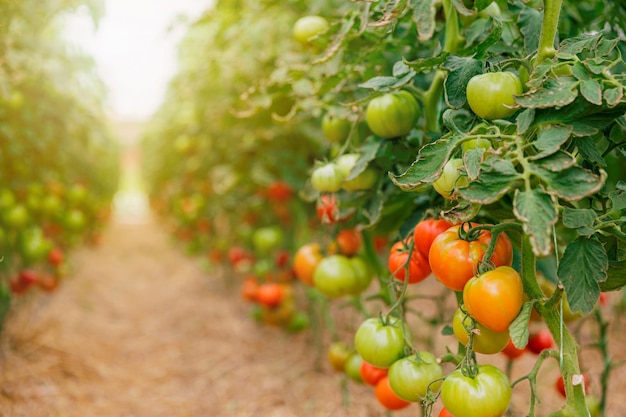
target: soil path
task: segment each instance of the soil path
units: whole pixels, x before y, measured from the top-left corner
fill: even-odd
[[[2,357],[0,361],[0,416],[56,417],[89,416],[168,417],[201,416],[383,416],[368,387],[349,387],[360,400],[352,407],[344,408],[338,376],[313,371],[312,349],[306,342],[306,335],[288,335],[277,329],[258,326],[249,318],[246,310],[222,277],[210,277],[198,263],[183,255],[154,223],[128,224],[118,222],[110,225],[99,247],[80,250],[73,255],[73,272],[54,295],[36,294],[17,308],[18,313],[11,317],[2,340]]]

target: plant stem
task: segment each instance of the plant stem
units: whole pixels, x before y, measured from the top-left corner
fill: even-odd
[[[370,231],[364,230],[362,231],[363,241],[363,245],[365,253],[365,258],[371,263],[379,283],[380,290],[379,295],[386,305],[391,305],[393,301],[385,278],[387,274],[387,269],[382,266],[374,245],[373,237]]]
[[[562,0],[544,0],[544,4],[545,8],[540,37],[539,41],[536,66],[540,64],[547,58],[550,58],[554,56],[556,52],[554,46],[557,33],[560,12],[562,4]]]

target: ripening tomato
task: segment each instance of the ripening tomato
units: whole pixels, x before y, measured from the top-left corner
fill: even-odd
[[[462,369],[458,368],[448,375],[441,386],[441,398],[444,406],[454,417],[502,417],[508,408],[510,403],[512,391],[508,378],[501,370],[492,365],[479,365],[477,374],[474,378],[464,375]]]
[[[509,340],[509,341],[505,347],[502,351],[502,353],[510,359],[515,359],[521,356],[525,353],[526,349],[520,349],[515,346],[512,341],[513,340]]]
[[[394,411],[398,410],[403,409],[411,405],[411,402],[406,401],[397,396],[390,386],[389,379],[386,375],[377,384],[375,390],[375,395],[381,405],[388,410]]]
[[[259,286],[257,292],[256,299],[258,303],[269,308],[275,307],[279,305],[283,299],[284,295],[284,289],[282,285],[275,283],[264,283]]]
[[[367,265],[357,257],[349,258],[343,255],[331,255],[321,260],[314,271],[313,278],[313,283],[316,289],[329,298],[338,298],[346,295],[357,294],[369,286],[371,279],[371,274]]]
[[[420,282],[427,278],[430,275],[431,271],[427,258],[423,256],[417,248],[413,247],[413,249],[409,254],[410,246],[410,240],[407,239],[397,242],[391,247],[388,259],[388,267],[394,278],[400,281],[406,281],[408,267],[408,283],[412,284]]]
[[[58,279],[52,275],[48,274],[44,274],[39,277],[39,278],[37,282],[37,285],[43,290],[47,292],[51,292],[55,291],[58,287],[59,283]]]
[[[333,224],[337,221],[341,221],[345,219],[339,217],[339,209],[336,197],[331,194],[322,194],[317,202],[316,207],[317,216],[323,224]]]
[[[352,380],[358,383],[363,383],[363,381],[360,372],[360,368],[363,361],[361,357],[357,352],[353,352],[346,361],[344,369],[348,377]]]
[[[531,352],[536,354],[540,354],[543,350],[555,348],[556,344],[553,337],[549,330],[544,328],[535,333],[531,334],[529,337],[526,349]]]
[[[444,374],[442,366],[437,362],[437,358],[431,352],[419,352],[419,353],[400,359],[392,364],[389,370],[389,381],[393,390],[401,399],[412,402],[419,402],[425,398],[429,390],[434,393],[438,392]]]
[[[260,286],[256,278],[252,276],[244,278],[241,289],[241,295],[244,300],[251,302],[256,302],[258,297],[259,288]]]
[[[344,229],[340,231],[337,235],[335,239],[339,250],[341,254],[348,256],[352,256],[356,255],[359,251],[361,247],[362,243],[362,236],[360,230],[354,229]]]
[[[410,339],[411,335],[408,328],[400,319],[393,317],[389,317],[386,322],[382,318],[376,317],[372,317],[367,319],[360,325],[355,334],[355,348],[363,360],[379,368],[387,368],[397,360],[404,356],[405,346],[405,338]]]
[[[344,180],[345,176],[340,167],[333,162],[315,168],[311,175],[311,185],[318,191],[332,193],[340,190]]]
[[[454,225],[446,220],[429,218],[421,221],[415,226],[413,236],[416,247],[424,257],[428,258],[431,245],[435,238],[440,234]]]
[[[506,332],[510,324],[517,316],[523,304],[523,286],[521,278],[515,270],[508,266],[501,266],[470,279],[463,289],[463,298],[465,307],[468,313],[482,325],[495,332]]]
[[[379,368],[372,365],[365,361],[364,360],[361,364],[360,370],[362,381],[368,385],[376,386],[381,379],[387,376],[389,370],[385,368]]]
[[[315,243],[308,243],[299,248],[294,257],[293,267],[297,278],[307,285],[312,286],[314,273],[317,266],[323,258],[321,251],[320,245]]]
[[[473,346],[473,350],[478,353],[487,354],[493,354],[498,353],[505,348],[510,339],[508,330],[503,332],[495,332],[476,322],[474,327]],[[459,342],[465,346],[468,346],[470,335],[467,330],[471,324],[472,318],[466,314],[459,308],[458,308],[454,315],[453,322],[453,332]]]
[[[349,347],[346,343],[339,341],[331,343],[327,351],[327,356],[330,363],[333,369],[338,372],[344,372],[346,367],[347,360],[354,354],[354,350]]]
[[[366,110],[366,121],[371,131],[378,136],[385,139],[389,139],[405,135],[411,131],[415,126],[418,120],[420,112],[419,104],[413,95],[407,91],[401,90],[396,92],[386,93],[374,98],[369,103]]]
[[[325,137],[331,142],[338,143],[342,143],[347,139],[351,129],[351,125],[350,121],[334,116],[330,113],[326,113],[323,117],[322,122],[322,131]]]
[[[495,72],[476,75],[469,80],[466,91],[468,103],[473,112],[481,118],[489,120],[505,118],[514,114],[518,109],[510,107],[515,104],[514,96],[522,94],[523,91],[521,82],[519,78],[516,74],[509,72]]]
[[[295,40],[302,44],[308,44],[314,38],[326,32],[329,28],[329,23],[324,17],[313,15],[309,15],[301,18],[296,21],[293,28],[293,36]]]
[[[435,277],[447,287],[455,291],[462,291],[466,283],[474,276],[491,240],[491,233],[486,230],[481,230],[476,239],[472,241],[463,240],[459,238],[459,229],[462,225],[457,225],[450,228],[436,237],[431,246],[429,253],[429,263]],[[512,265],[513,254],[511,242],[505,233],[499,233],[491,261],[495,267]],[[464,230],[468,230],[468,224],[463,225]],[[472,227],[478,226],[472,222]]]
[[[55,266],[59,266],[64,260],[64,255],[63,250],[57,247],[54,247],[49,251],[48,256],[48,261],[50,265]]]
[[[268,186],[267,190],[267,194],[270,199],[275,201],[282,202],[289,200],[293,195],[293,191],[290,185],[284,182],[280,181],[275,181]]]

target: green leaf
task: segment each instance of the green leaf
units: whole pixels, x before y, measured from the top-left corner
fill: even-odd
[[[609,264],[607,272],[607,277],[606,281],[600,282],[600,287],[601,291],[615,291],[620,289],[626,286],[626,260],[622,260],[620,261],[609,261]]]
[[[516,190],[514,198],[514,214],[522,223],[524,231],[529,237],[534,253],[539,256],[546,256],[550,254],[552,249],[552,241],[551,236],[552,226],[558,221],[558,213],[556,207],[556,202],[554,198],[541,189],[534,189],[527,191]]]
[[[487,37],[475,48],[475,57],[478,59],[482,59],[486,54],[489,48],[494,44],[500,40],[502,35],[503,29],[503,25],[500,19],[492,19],[492,23],[491,30]]]
[[[399,78],[394,77],[390,76],[378,76],[374,77],[359,85],[359,87],[364,88],[372,89],[376,91],[387,91],[391,89],[400,87],[406,84],[415,76],[415,72],[411,70],[406,74]]]
[[[413,9],[413,19],[416,25],[418,34],[418,39],[421,41],[425,41],[431,39],[435,30],[435,17],[436,13],[435,2],[432,0],[411,0],[411,5]]]
[[[475,180],[469,183],[467,187],[458,189],[460,195],[465,199],[475,203],[488,204],[495,202],[508,192],[515,186],[517,181],[522,180],[522,175],[517,172],[511,161],[507,160],[497,159],[494,161],[487,161],[482,163],[479,177]]]
[[[390,177],[393,183],[404,191],[409,191],[426,184],[429,184],[439,178],[444,166],[457,146],[464,138],[462,135],[448,134],[435,142],[425,145],[419,152],[417,158],[407,170],[403,174],[395,175],[390,173]]]
[[[411,61],[403,61],[407,66],[418,72],[436,67],[444,63],[447,59],[450,53],[445,51],[440,54],[434,57],[422,58]]]
[[[578,81],[571,77],[559,77],[556,79],[548,79],[542,87],[530,90],[521,96],[516,96],[515,101],[524,108],[540,108],[563,107],[573,102],[578,95],[577,89]]]
[[[529,324],[534,302],[529,301],[524,303],[518,315],[514,320],[509,327],[510,338],[514,345],[519,349],[524,349],[528,343],[529,333]]]
[[[536,175],[540,176],[545,183],[549,193],[568,201],[577,201],[600,190],[606,179],[606,174],[603,170],[601,176],[597,175],[590,171],[577,166],[573,166],[564,170],[557,172],[547,170],[531,163],[531,168]]]
[[[364,208],[362,212],[369,222],[368,226],[376,224],[380,218],[382,213],[385,200],[383,192],[379,189]]]
[[[562,282],[572,311],[581,311],[585,314],[591,311],[598,300],[600,291],[599,283],[607,279],[607,270],[609,266],[607,254],[602,244],[597,240],[593,238],[581,236],[568,245],[559,264],[558,275]]]
[[[524,7],[521,11],[519,16],[518,23],[520,27],[520,30],[523,35],[524,46],[526,53],[531,53],[537,50],[538,47],[542,21],[543,21],[543,13],[531,7]]]
[[[533,123],[535,114],[535,110],[531,108],[528,108],[519,113],[516,119],[517,129],[517,133],[520,135],[524,134]]]
[[[568,228],[576,229],[579,234],[584,235],[591,235],[595,233],[593,225],[597,217],[597,215],[595,211],[591,209],[576,209],[565,207],[563,211],[563,225]]]
[[[570,137],[573,129],[569,126],[556,126],[552,125],[545,128],[540,132],[533,144],[540,152],[533,156],[532,159],[540,159],[553,154],[558,151],[561,147]]]
[[[379,150],[381,145],[381,141],[377,138],[373,136],[369,136],[363,144],[359,149],[359,158],[355,164],[346,180],[350,180],[355,178],[363,172],[366,168],[369,162],[373,160],[376,156]]]
[[[472,57],[461,57],[454,55],[450,55],[444,64],[444,68],[450,71],[444,83],[445,94],[448,104],[453,108],[459,108],[464,106],[466,102],[466,90],[467,84],[472,77],[482,73],[482,62]]]
[[[619,87],[610,88],[605,90],[603,94],[604,99],[609,107],[615,107],[623,98],[623,88]]]
[[[602,105],[602,88],[599,82],[594,79],[590,79],[581,82],[580,87],[580,91],[583,97],[588,101],[593,104]]]
[[[597,56],[604,57],[608,57],[618,45],[621,39],[617,38],[611,39],[607,39],[603,37],[599,42],[597,48]]]
[[[459,14],[463,16],[472,16],[476,13],[472,10],[467,8],[462,0],[452,0],[452,4]]]
[[[618,212],[626,208],[626,192],[616,190],[609,193],[608,196],[612,203],[611,211]]]
[[[448,325],[446,325],[442,328],[441,333],[441,334],[445,336],[449,336],[454,335],[454,332],[452,326]]]
[[[567,54],[572,55],[576,55],[586,50],[589,51],[594,50],[599,40],[602,35],[599,33],[593,34],[595,35],[587,34],[577,36],[572,38],[564,39],[561,43],[559,49],[559,53]]]
[[[463,157],[464,164],[467,172],[467,175],[470,181],[475,181],[478,176],[480,172],[482,159],[485,151],[483,148],[478,147],[464,152]]]
[[[401,60],[402,61],[396,61],[394,64],[392,71],[392,75],[395,77],[400,77],[409,73],[411,68],[407,66],[405,62]]]
[[[588,161],[600,167],[606,167],[606,162],[603,158],[593,138],[587,137],[582,137],[580,138],[576,138],[574,142],[580,153],[583,158]]]

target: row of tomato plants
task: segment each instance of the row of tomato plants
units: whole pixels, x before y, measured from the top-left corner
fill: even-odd
[[[293,254],[294,273],[306,286],[304,297],[323,318],[313,320],[315,329],[324,328],[335,338],[337,327],[327,301],[336,299],[362,314],[364,330],[355,328],[355,349],[365,363],[390,371],[380,392],[400,394],[402,384],[428,413],[438,395],[452,416],[464,417],[480,408],[485,416],[504,416],[509,406],[512,385],[506,373],[482,362],[481,349],[501,351],[510,343],[519,349],[533,345],[528,324],[534,314],[541,319],[555,344],[538,356],[537,365],[526,377],[531,386],[527,415],[535,415],[537,374],[545,358],[557,358],[567,401],[553,415],[588,416],[595,407],[586,395],[576,339],[565,321],[576,316],[595,317],[606,332],[599,304],[601,292],[622,289],[624,282],[624,185],[620,164],[624,157],[624,45],[619,36],[623,7],[597,0],[581,6],[559,1],[418,1],[336,4],[330,1],[292,2],[286,9],[271,2],[246,3],[244,9],[223,0],[191,27],[180,54],[186,58],[144,144],[151,161],[147,169],[155,208],[169,220],[190,251],[210,252],[213,260],[228,247],[245,246],[256,255],[230,254],[256,276],[245,280],[246,296],[258,302],[258,317],[296,329],[293,299],[303,291],[277,284],[271,250],[279,242]],[[454,296],[454,308],[430,322],[429,334],[441,325],[460,339],[458,352],[438,352],[431,357],[411,339],[412,286],[432,273]],[[363,237],[363,251],[356,255],[336,249],[346,230],[357,230]],[[421,373],[422,366],[433,372],[427,389],[396,380]],[[414,231],[415,227],[435,219],[447,227],[439,236]],[[610,362],[599,373],[603,382],[598,412],[605,413]],[[387,269],[375,250],[375,238],[390,240]],[[439,374],[441,363],[455,365],[447,375]],[[303,259],[314,265],[302,276]],[[474,388],[488,385],[486,399]],[[608,359],[606,339],[598,344]],[[431,249],[420,242],[431,235]]]
[[[92,73],[93,67],[85,64],[87,58],[71,49],[57,26],[78,6],[95,6],[91,1],[42,1],[35,4],[28,2],[4,2],[0,7],[0,199],[0,324],[4,321],[15,301],[35,287],[47,292],[54,291],[68,271],[68,251],[80,244],[95,243],[109,215],[111,198],[117,186],[117,147],[105,121],[99,82]],[[95,20],[98,13],[93,9]]]

